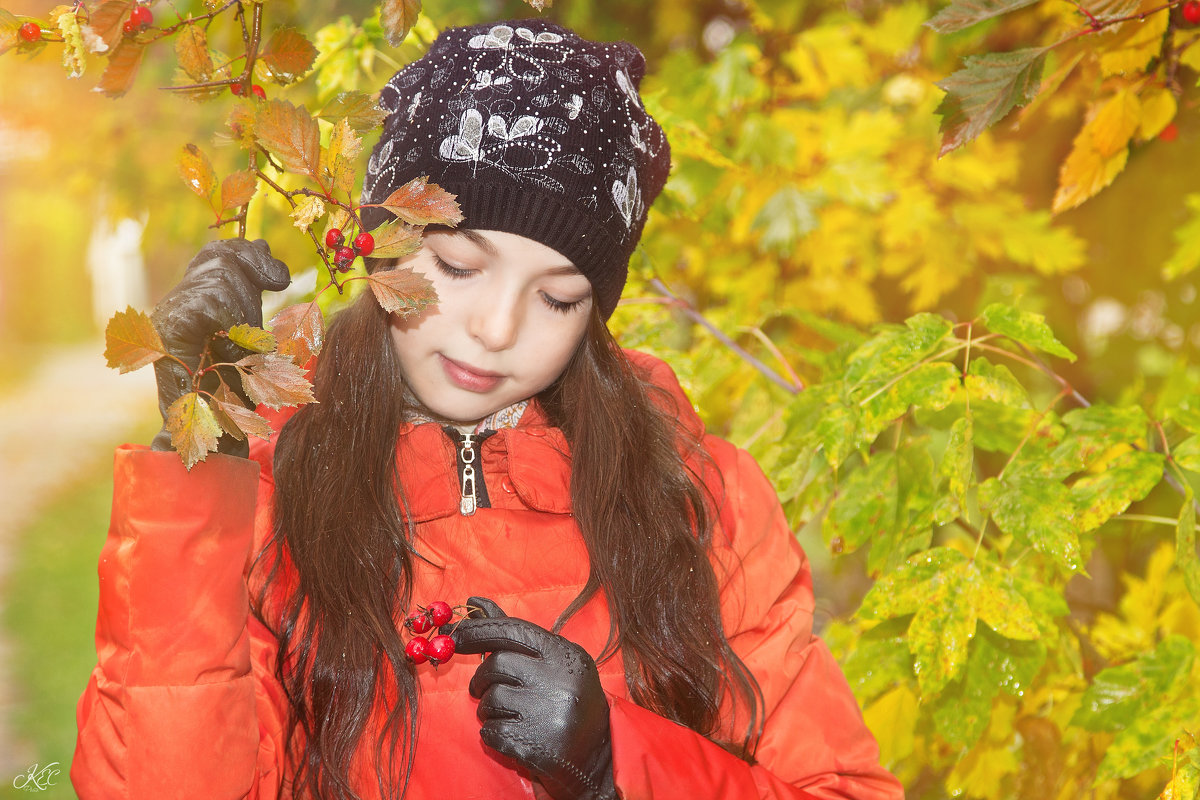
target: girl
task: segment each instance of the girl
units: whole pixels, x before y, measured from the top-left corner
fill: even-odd
[[[239,458],[233,441],[187,474],[161,434],[151,450],[128,445],[117,452],[112,527],[100,562],[99,664],[78,707],[79,740],[71,777],[81,797],[566,798],[900,798],[837,666],[813,632],[810,573],[768,483],[747,454],[705,432],[666,365],[616,346],[605,326],[625,283],[627,262],[669,169],[668,143],[636,94],[645,65],[628,43],[593,43],[548,22],[532,20],[449,30],[382,90],[389,121],[370,161],[363,203],[378,202],[422,174],[457,195],[466,221],[459,229],[427,230],[420,252],[404,260],[435,282],[439,304],[416,318],[391,318],[368,296],[335,319],[313,377],[318,403],[271,417],[280,435]],[[168,347],[185,359],[212,333],[239,320],[261,323],[260,290],[285,286],[288,273],[263,244],[231,241],[206,247],[154,314]],[[407,659],[401,629],[410,610],[443,600],[472,610],[452,631],[459,654],[436,669]],[[164,359],[156,364],[164,409],[183,390]],[[365,208],[368,228],[388,215]]]

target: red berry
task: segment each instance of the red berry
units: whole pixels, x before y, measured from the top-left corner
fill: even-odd
[[[374,249],[374,240],[372,235],[366,232],[362,232],[354,239],[354,248],[361,256],[365,257],[370,256]],[[429,606],[432,608],[436,603]]]
[[[123,31],[127,34],[134,34],[139,29],[135,25],[132,19],[126,19],[122,26]]]
[[[448,661],[455,652],[455,644],[453,639],[447,635],[438,635],[429,640],[427,655],[431,662],[436,665]]]
[[[325,236],[325,243],[327,248],[338,248],[344,243],[344,236],[341,230],[335,227],[328,230]]]
[[[41,36],[41,26],[34,22],[27,22],[20,26],[19,33],[22,38],[31,43],[39,41]]]
[[[234,83],[230,85],[230,92],[236,96],[242,96],[244,92],[244,86],[240,83]]]
[[[153,15],[151,11],[147,6],[142,5],[138,5],[133,8],[130,14],[129,20],[134,27],[143,29],[151,25],[153,21]]]
[[[1164,142],[1173,142],[1178,136],[1178,126],[1173,122],[1166,125],[1158,135],[1158,139]]]
[[[252,86],[252,91],[254,95],[260,99],[266,99],[265,89],[260,85],[256,84]]]
[[[433,624],[427,612],[417,610],[410,613],[406,618],[405,625],[416,634],[423,634],[431,630]]]
[[[350,248],[342,246],[335,251],[335,265],[343,272],[349,271],[352,263],[356,257],[354,253]]]
[[[452,619],[453,615],[451,607],[445,601],[436,601],[429,604],[427,608],[427,612],[431,617],[433,625],[439,627],[447,623]]]
[[[1200,0],[1188,0],[1182,7],[1182,17],[1191,25],[1195,25],[1200,24]]]
[[[405,648],[406,655],[415,663],[419,664],[424,662],[429,659],[431,642],[422,636],[416,636],[408,642]]]

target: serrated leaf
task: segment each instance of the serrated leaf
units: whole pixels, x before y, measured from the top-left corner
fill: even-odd
[[[177,160],[177,166],[180,177],[196,195],[207,201],[211,200],[217,184],[216,174],[207,155],[192,143],[187,143],[181,150]]]
[[[221,186],[221,207],[222,211],[232,210],[241,206],[248,204],[255,194],[257,187],[257,178],[254,172],[249,169],[232,173],[223,180]]]
[[[275,31],[265,45],[259,57],[261,62],[266,66],[271,78],[281,84],[291,83],[303,77],[311,68],[317,55],[316,47],[295,27],[282,27]]]
[[[212,58],[208,48],[206,31],[200,24],[188,24],[178,31],[175,43],[175,51],[181,67],[194,82],[205,82],[211,78],[214,68]]]
[[[940,129],[943,137],[939,155],[944,155],[974,139],[984,130],[1002,119],[1013,107],[1023,105],[1033,99],[1038,93],[1041,73],[1048,48],[1028,48],[1007,53],[991,53],[980,56],[970,56],[965,59],[966,66],[936,84],[947,93],[936,111],[942,118]]]
[[[1196,547],[1196,516],[1194,495],[1189,485],[1185,487],[1185,495],[1176,527],[1176,564],[1182,572],[1187,589],[1195,602],[1200,603],[1200,559]]]
[[[426,307],[437,302],[437,295],[432,283],[421,273],[415,272],[411,267],[380,270],[366,277],[378,302],[385,311],[397,314],[403,318],[419,313]]]
[[[245,407],[237,396],[222,383],[215,394],[213,408],[214,414],[222,430],[241,442],[249,434],[268,441],[273,433],[269,422],[256,412]]]
[[[923,696],[932,696],[940,691],[959,674],[966,661],[969,643],[976,633],[977,611],[972,602],[964,602],[962,597],[969,570],[975,568],[970,564],[961,564],[940,574],[923,584],[924,590],[909,629],[909,647],[914,659],[914,667]]]
[[[974,474],[974,428],[971,414],[969,413],[955,421],[951,427],[945,452],[939,470],[941,474],[947,477],[950,490],[958,500],[959,508],[965,513],[967,507],[967,493],[973,482]]]
[[[910,557],[895,571],[876,582],[864,598],[858,614],[868,619],[888,619],[915,613],[921,604],[924,591],[919,587],[943,572],[954,569],[968,560],[960,551],[945,547],[936,547]]]
[[[318,124],[303,106],[297,107],[284,100],[272,100],[259,107],[254,119],[254,134],[258,142],[276,158],[287,171],[316,178],[320,165],[320,141]]]
[[[131,38],[124,38],[118,42],[99,81],[98,89],[111,98],[120,97],[131,88],[140,66],[145,46]]]
[[[87,23],[81,27],[81,33],[90,53],[107,53],[118,43],[123,40],[122,26],[134,4],[133,0],[105,0],[89,10]]]
[[[890,381],[897,375],[933,353],[953,329],[952,323],[939,315],[923,313],[909,318],[903,327],[890,327],[860,345],[849,357],[844,374],[847,383],[856,387],[861,384],[872,392],[882,383]]]
[[[295,364],[291,357],[275,354],[254,354],[239,360],[234,365],[242,377],[243,388],[254,403],[277,409],[285,405],[300,405],[313,402],[312,387],[303,369]]]
[[[456,195],[452,195],[435,184],[429,184],[427,176],[421,176],[410,181],[392,193],[388,198],[378,205],[386,209],[407,223],[418,226],[433,224],[454,226],[463,221],[463,216],[456,200]]]
[[[354,131],[347,121],[343,119],[334,125],[326,153],[329,180],[335,191],[349,193],[353,191],[355,179],[356,164],[363,147],[363,141]]]
[[[294,226],[302,230],[307,230],[325,211],[325,203],[319,196],[310,195],[302,197],[291,213]]]
[[[953,401],[961,385],[960,371],[953,364],[943,361],[936,361],[920,365],[896,384],[897,398],[902,405],[936,411],[945,408]]]
[[[1003,574],[998,571],[984,572],[972,565],[968,572],[971,579],[971,591],[962,601],[974,604],[979,619],[1000,635],[1008,639],[1027,641],[1036,639],[1039,634],[1033,612],[1025,598],[1003,580]]]
[[[323,119],[333,122],[345,119],[356,132],[361,133],[381,126],[387,116],[387,112],[379,106],[376,99],[361,92],[344,92],[335,96],[322,110],[319,115]]]
[[[394,47],[398,47],[406,37],[409,31],[417,22],[422,6],[421,0],[383,0],[380,7],[380,21],[384,29],[388,43]]]
[[[257,141],[254,134],[256,108],[251,101],[242,99],[230,111],[226,124],[230,134],[218,133],[219,137],[224,138],[244,149],[254,151],[257,147]]]
[[[69,78],[78,78],[83,74],[86,63],[86,56],[81,27],[77,13],[73,8],[68,8],[55,16],[55,22],[59,32],[63,39],[63,66],[67,70]]]
[[[964,384],[972,401],[986,400],[1014,408],[1029,408],[1029,397],[1024,387],[1006,366],[993,364],[985,358],[977,357],[972,360],[967,374],[964,379]]]
[[[421,245],[421,235],[420,230],[398,222],[394,221],[382,224],[372,231],[375,242],[375,246],[372,257],[377,258],[401,258],[417,251]]]
[[[1140,122],[1140,103],[1132,90],[1122,90],[1099,107],[1081,129],[1075,138],[1070,152],[1060,168],[1058,188],[1051,209],[1056,213],[1076,207],[1109,185],[1124,168],[1128,158],[1128,144]]]
[[[106,349],[104,353],[108,367],[117,369],[122,373],[132,371],[155,361],[167,354],[166,348],[147,314],[128,307],[124,312],[116,312],[106,325],[105,334]]]
[[[297,304],[285,308],[272,317],[269,323],[277,342],[278,354],[290,357],[297,366],[305,367],[313,356],[319,353],[323,345],[325,326],[321,309],[318,302],[314,300],[308,303]]]
[[[1048,555],[1071,573],[1084,571],[1076,521],[1076,509],[1068,488],[1054,480],[1036,479],[1007,479],[1003,482],[991,478],[979,486],[979,501],[981,506],[989,510],[992,518],[1004,532],[1032,545],[1035,549]]]
[[[186,469],[190,470],[196,463],[205,460],[207,453],[216,451],[219,438],[222,430],[207,402],[197,393],[189,392],[176,400],[168,409],[165,427],[171,435],[172,446],[179,454]]]
[[[272,333],[258,327],[243,323],[231,327],[227,333],[228,339],[235,344],[249,351],[256,353],[268,353],[276,349],[276,338]]]
[[[1162,479],[1164,462],[1163,454],[1140,451],[1132,451],[1125,453],[1105,467],[1104,471],[1099,474],[1082,476],[1070,489],[1078,509],[1077,524],[1080,533],[1095,530],[1114,516],[1126,510],[1131,503],[1145,498]]]
[[[989,330],[1006,336],[1031,348],[1064,358],[1073,362],[1077,357],[1057,339],[1041,315],[1023,311],[1002,303],[994,303],[985,308],[980,318]]]
[[[953,0],[925,24],[938,33],[946,34],[964,29],[978,23],[1033,4],[1038,0]]]

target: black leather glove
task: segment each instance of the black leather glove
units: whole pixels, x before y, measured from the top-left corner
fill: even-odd
[[[212,334],[241,323],[262,327],[261,290],[281,290],[291,282],[287,265],[271,256],[268,244],[263,240],[230,239],[211,243],[202,248],[188,266],[182,279],[153,310],[151,318],[168,352],[185,363],[193,370],[198,366],[205,343]],[[171,358],[160,358],[154,365],[158,391],[159,409],[165,424],[151,444],[153,450],[172,450],[171,437],[165,426],[168,410],[178,398],[191,391],[191,376]],[[247,353],[223,337],[212,341],[212,351],[217,361],[234,362]],[[223,434],[218,443],[218,452],[245,457],[249,454],[248,442]],[[253,406],[242,393],[240,378],[226,374],[226,382],[249,406]],[[210,392],[218,383],[214,375],[203,387]]]
[[[594,660],[581,646],[528,621],[508,617],[492,600],[471,596],[467,605],[478,608],[451,631],[458,654],[490,653],[479,666],[468,687],[471,695],[480,700],[477,713],[483,724],[480,736],[486,745],[511,758],[529,770],[555,800],[608,800],[616,797],[612,771],[612,754],[607,704]]]

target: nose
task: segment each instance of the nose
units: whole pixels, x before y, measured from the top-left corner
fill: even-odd
[[[487,297],[479,298],[470,319],[468,333],[490,352],[502,351],[514,345],[520,327],[522,310],[516,298],[501,293]]]

